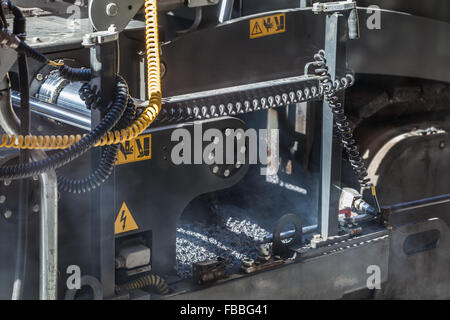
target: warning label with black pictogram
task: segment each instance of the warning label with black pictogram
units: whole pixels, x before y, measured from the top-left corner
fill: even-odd
[[[125,202],[123,202],[122,206],[116,218],[114,227],[115,231],[114,233],[117,234],[139,229],[139,228]]]
[[[151,134],[150,134],[140,136],[133,140],[124,142],[125,143],[120,144],[117,160],[116,161],[116,165],[141,161],[151,159]]]
[[[286,32],[286,25],[285,21],[286,17],[284,12],[279,14],[252,19],[250,21],[250,39],[281,33]]]

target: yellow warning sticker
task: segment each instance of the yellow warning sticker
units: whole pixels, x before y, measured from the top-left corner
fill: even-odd
[[[122,206],[116,218],[114,227],[115,229],[115,234],[118,234],[130,231],[139,229],[139,228],[125,202],[123,202]]]
[[[116,165],[141,161],[151,159],[151,134],[150,134],[140,136],[133,140],[124,142],[125,143],[120,144],[117,160],[116,161]]]
[[[285,13],[280,13],[282,14],[278,14],[252,19],[250,21],[250,39],[281,33],[286,32],[286,28],[285,17],[286,19]]]

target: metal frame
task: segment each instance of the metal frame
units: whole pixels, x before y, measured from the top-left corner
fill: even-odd
[[[319,204],[319,224],[321,236],[323,240],[327,240],[328,237],[337,235],[338,231],[339,201],[340,192],[342,145],[334,136],[334,115],[327,100],[324,98],[322,112],[322,133],[321,156],[321,176]],[[339,73],[343,74],[347,62],[346,47],[346,42],[348,38],[348,33],[350,29],[348,25],[347,13],[356,12],[356,5],[354,1],[343,1],[323,4],[315,3],[313,9],[315,13],[327,12],[325,23],[325,57],[330,77],[333,82]],[[344,95],[341,91],[339,94],[341,104],[344,104]],[[356,19],[356,28],[358,23]]]

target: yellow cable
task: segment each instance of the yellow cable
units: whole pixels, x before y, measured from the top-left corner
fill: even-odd
[[[64,63],[62,62],[58,62],[53,60],[49,60],[48,63],[50,65],[54,67],[60,67],[64,65]]]
[[[147,63],[147,75],[148,95],[149,99],[147,107],[135,122],[128,127],[119,131],[109,132],[93,146],[97,147],[121,143],[134,139],[140,135],[155,119],[160,112],[162,100],[160,74],[159,42],[158,35],[157,8],[157,0],[145,0],[146,37]],[[20,149],[43,149],[50,150],[67,148],[82,139],[82,135],[46,136],[37,136],[31,135],[27,136],[17,135],[19,136],[3,134],[0,139],[0,147]],[[58,66],[59,62],[50,61],[51,65]]]

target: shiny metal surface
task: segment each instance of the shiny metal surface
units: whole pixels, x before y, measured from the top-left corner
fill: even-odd
[[[90,130],[90,111],[86,109],[82,110],[77,108],[59,106],[41,101],[31,97],[30,102],[31,111],[36,114],[80,128],[86,130]],[[18,92],[13,91],[11,94],[13,106],[18,107],[20,106],[20,96]]]
[[[58,201],[57,178],[56,173],[53,169],[40,175],[41,191],[40,242],[40,278],[39,295],[41,300],[57,300],[58,265]],[[19,134],[20,121],[12,108],[10,97],[10,91],[6,89],[0,97],[0,124],[7,134]],[[38,161],[47,158],[46,152],[39,150],[32,150],[31,155],[34,161]],[[9,81],[5,78],[2,82],[1,88]]]

